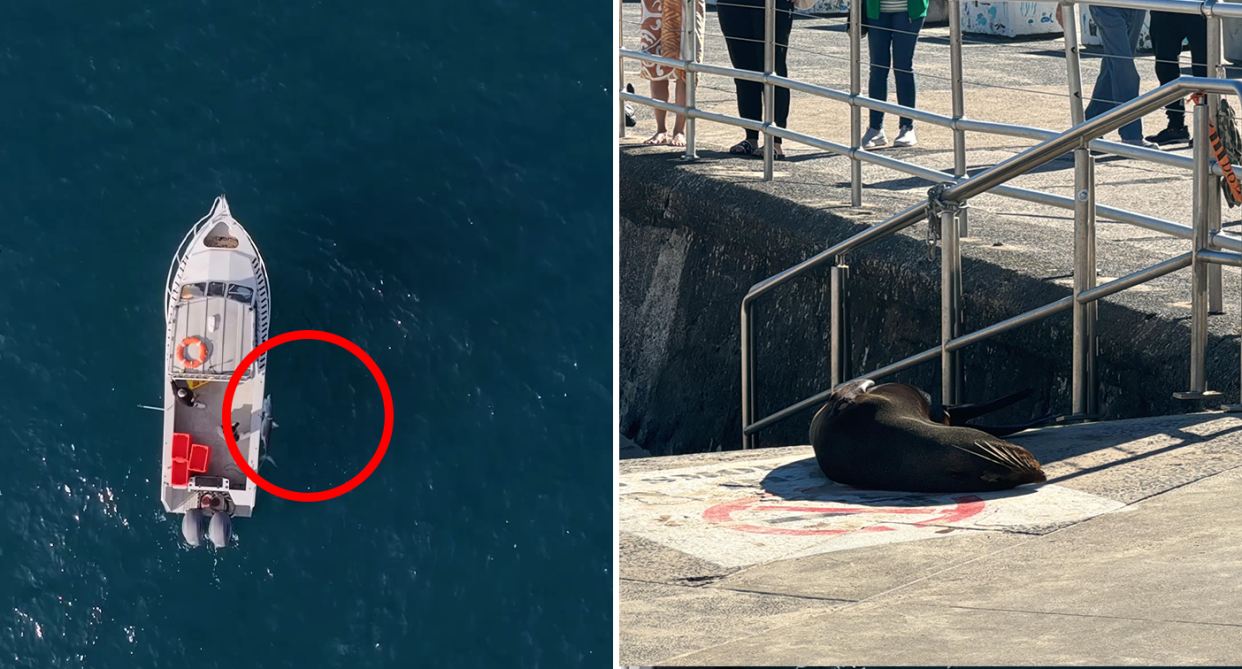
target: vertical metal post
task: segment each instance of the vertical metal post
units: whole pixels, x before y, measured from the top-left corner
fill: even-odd
[[[624,57],[618,54],[617,59],[618,67],[617,90],[619,133],[618,137],[622,139],[626,137],[626,125],[625,104],[624,100],[620,98],[620,93],[625,90],[624,63]],[[624,47],[623,28],[623,7],[622,0],[618,0],[617,4],[618,32],[618,47]]]
[[[1077,5],[1072,3],[1061,3],[1063,28],[1066,56],[1068,93],[1070,97],[1070,108],[1072,125],[1077,126],[1085,121],[1085,112],[1082,89],[1079,53],[1080,48],[1078,36],[1077,19]]]
[[[1211,78],[1223,78],[1224,72],[1221,71],[1222,45],[1222,22],[1221,17],[1210,15],[1206,19],[1207,36],[1206,43],[1206,75]],[[1207,203],[1208,213],[1208,230],[1212,233],[1221,231],[1221,194],[1219,181],[1220,177],[1208,176],[1209,186]],[[1209,313],[1221,314],[1223,309],[1222,265],[1210,262],[1208,270]],[[1219,108],[1220,94],[1208,94],[1208,112],[1210,121],[1215,122]],[[1207,141],[1206,134],[1203,141]]]
[[[1239,402],[1236,404],[1227,404],[1222,407],[1222,409],[1228,412],[1242,412],[1242,395],[1240,395]],[[1242,382],[1240,382],[1239,390],[1242,394]],[[1242,317],[1242,309],[1239,310],[1240,317]],[[1242,338],[1240,338],[1240,343],[1242,343]],[[1242,379],[1241,375],[1239,379]]]
[[[1240,396],[1238,404],[1228,404],[1221,407],[1228,412],[1242,412],[1242,396]],[[1242,394],[1242,382],[1240,382],[1239,390]],[[1239,310],[1240,317],[1242,317],[1242,309]],[[1240,343],[1242,343],[1242,338],[1240,338]],[[1239,379],[1242,379],[1241,375]]]
[[[1083,146],[1074,151],[1075,175],[1074,269],[1073,274],[1075,300],[1082,293],[1096,287],[1094,235],[1095,212],[1093,160],[1088,149]],[[1095,343],[1096,303],[1082,304],[1075,301],[1073,309],[1072,404],[1073,415],[1096,414],[1097,388],[1095,374]]]
[[[846,284],[849,274],[849,266],[844,264],[844,257],[838,257],[831,270],[830,279],[830,302],[831,316],[830,331],[831,371],[830,384],[834,388],[841,384],[849,375],[848,363],[849,349],[847,341],[848,325],[846,302]]]
[[[949,405],[961,403],[962,382],[960,360],[960,352],[947,350],[947,343],[958,336],[960,332],[962,297],[962,272],[958,228],[954,210],[950,209],[941,212],[942,256],[941,280],[942,284],[941,326],[942,404]]]
[[[687,110],[695,110],[696,102],[697,72],[690,71],[690,63],[697,63],[699,46],[695,29],[697,25],[697,0],[684,0],[685,4],[682,17],[682,29],[681,56],[686,62],[685,77],[686,94],[685,101]],[[691,116],[687,115],[685,122],[686,140],[685,160],[696,160],[695,133],[695,119]]]
[[[952,100],[953,117],[956,122],[964,117],[964,101],[962,63],[962,36],[960,0],[948,0],[947,6],[949,17]],[[955,128],[953,132],[954,166],[954,176],[965,177],[967,168],[966,159],[965,131]],[[959,236],[964,237],[968,236],[968,225],[967,210],[961,210],[959,217]]]
[[[742,306],[740,328],[741,357],[742,423],[743,428],[741,441],[742,449],[750,449],[755,447],[755,436],[746,434],[745,430],[755,419],[754,407],[755,365],[753,346],[753,307],[752,303],[744,301]]]
[[[850,112],[851,134],[851,194],[852,206],[857,207],[862,205],[862,162],[855,154],[860,150],[862,133],[862,109],[856,102],[856,98],[861,92],[861,24],[863,17],[863,0],[849,0],[850,88],[851,101]]]
[[[1199,258],[1199,253],[1208,246],[1208,225],[1207,196],[1211,183],[1211,176],[1207,171],[1210,165],[1209,142],[1205,140],[1208,134],[1208,117],[1207,106],[1202,101],[1194,105],[1193,116],[1195,144],[1193,148],[1193,185],[1194,189],[1193,214],[1192,281],[1191,312],[1191,352],[1190,391],[1173,394],[1177,399],[1202,399],[1206,397],[1206,358],[1208,302],[1208,263]]]
[[[765,80],[764,95],[764,112],[763,116],[764,130],[763,158],[764,162],[764,180],[769,181],[773,179],[774,156],[773,137],[769,130],[774,118],[774,86],[770,80]],[[775,0],[765,0],[765,24],[764,53],[765,73],[767,77],[771,77],[774,69],[775,51]]]

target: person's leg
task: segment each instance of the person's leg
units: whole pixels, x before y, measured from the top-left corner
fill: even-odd
[[[1180,77],[1180,55],[1183,36],[1178,14],[1165,12],[1151,12],[1150,35],[1152,40],[1155,62],[1154,71],[1161,85]],[[1169,128],[1182,125],[1182,107],[1180,99],[1166,107]]]
[[[776,44],[774,56],[774,71],[778,76],[788,77],[787,59],[788,47],[793,25],[793,5],[791,1],[783,0],[776,0],[776,19],[775,36]],[[774,123],[781,128],[786,128],[790,106],[790,89],[778,86],[774,90]],[[783,156],[781,145],[782,141],[781,137],[774,137],[773,142],[776,155]]]
[[[1207,29],[1206,18],[1200,15],[1179,15],[1185,27],[1183,31],[1190,47],[1192,63],[1192,75],[1196,77],[1207,77]]]
[[[1093,96],[1092,108],[1095,112],[1092,116],[1103,113],[1137,96],[1139,83],[1138,73],[1133,61],[1134,47],[1137,37],[1135,22],[1141,30],[1141,19],[1134,21],[1136,11],[1091,5],[1090,10],[1097,25],[1105,53],[1105,57]],[[1122,139],[1141,139],[1141,120],[1123,127],[1120,131]]]
[[[1100,70],[1094,85],[1090,100],[1085,110],[1085,118],[1090,119],[1106,112],[1114,107],[1116,103],[1112,101],[1112,68],[1114,59],[1106,55],[1101,61]],[[1115,12],[1119,10],[1089,4],[1088,9],[1092,19],[1096,25],[1098,34],[1103,38],[1105,33],[1115,34],[1119,26],[1124,30],[1124,25],[1119,20]]]
[[[640,41],[640,50],[658,56],[660,51],[662,15],[662,0],[642,0],[641,8]],[[649,63],[643,63],[641,71],[642,77],[649,80],[651,97],[661,101],[668,101],[668,84],[667,79],[669,70],[660,65]],[[657,132],[643,143],[647,144],[664,144],[666,137],[666,111],[658,108],[654,110]]]
[[[916,85],[913,70],[913,58],[918,39],[918,34],[923,26],[925,19],[921,18],[911,21],[907,14],[895,14],[893,21],[894,30],[893,37],[893,67],[898,102],[903,106],[916,108]],[[913,119],[902,116],[899,121],[899,128],[913,128]]]
[[[701,62],[701,53],[696,53],[695,49],[697,44],[701,44],[700,37],[704,31],[705,7],[705,0],[698,0],[695,4],[695,16],[688,19],[683,17],[683,20],[692,20],[692,37],[694,41],[683,46],[684,56],[696,62]],[[675,81],[676,101],[677,106],[685,106],[687,97],[686,92],[688,78],[683,70],[677,70]],[[672,136],[668,143],[674,146],[681,147],[686,146],[685,128],[686,118],[678,114]]]
[[[1134,59],[1146,16],[1146,10],[1122,10],[1125,14],[1127,30],[1126,39],[1126,58],[1118,60],[1112,78],[1114,99],[1121,103],[1126,103],[1139,96],[1141,82]],[[1120,128],[1119,133],[1123,141],[1143,142],[1142,119],[1138,119]]]
[[[868,32],[868,39],[870,66],[868,97],[882,101],[887,101],[888,79],[891,66],[892,24],[892,14],[881,13],[879,19],[867,19],[872,27]],[[871,110],[869,128],[877,131],[882,129],[884,113],[877,110]]]
[[[749,3],[744,5],[736,1],[717,4],[717,14],[733,67],[746,70],[761,71],[763,62],[762,6]],[[739,116],[753,120],[761,120],[763,85],[758,83],[735,78]],[[754,146],[758,141],[758,131],[745,129],[746,139]],[[759,26],[758,43],[753,41],[757,13]]]
[[[683,59],[683,35],[682,31],[684,0],[664,0],[663,5],[663,15],[661,45],[661,53],[667,57],[677,59]],[[684,87],[682,83],[686,74],[683,69],[674,68],[670,77],[670,85],[676,92],[678,104],[682,104],[684,100]],[[684,128],[684,117],[677,113],[674,117],[674,133],[668,137],[666,143],[676,145],[676,128]],[[680,145],[684,145],[684,137]]]
[[[646,144],[653,145],[666,143],[667,139],[667,130],[666,123],[667,111],[660,109],[654,109],[657,128],[656,133],[643,142]],[[650,85],[652,98],[662,101],[667,101],[669,94],[669,84],[668,79],[662,79],[660,80],[651,80]]]

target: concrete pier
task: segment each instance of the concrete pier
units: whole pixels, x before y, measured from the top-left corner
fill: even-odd
[[[1235,511],[1242,503],[1242,416],[1202,413],[1043,429],[1012,438],[1043,462],[1049,482],[1004,493],[938,496],[865,492],[833,484],[819,473],[809,446],[625,460],[621,464],[621,663],[651,665],[1049,665],[1230,664],[1242,656],[1242,570],[1242,530]]]

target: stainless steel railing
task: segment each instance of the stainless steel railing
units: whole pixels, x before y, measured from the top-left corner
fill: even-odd
[[[943,403],[961,401],[961,367],[958,352],[966,346],[1028,323],[1071,309],[1074,314],[1072,401],[1074,415],[1081,418],[1097,412],[1095,302],[1109,295],[1184,268],[1192,267],[1191,369],[1189,391],[1174,393],[1180,399],[1207,399],[1220,396],[1206,387],[1206,360],[1209,268],[1223,264],[1242,266],[1242,254],[1222,250],[1226,246],[1242,250],[1242,240],[1222,233],[1209,235],[1208,195],[1217,185],[1209,169],[1209,142],[1199,141],[1193,149],[1195,194],[1192,233],[1193,251],[1099,286],[1095,286],[1095,217],[1093,160],[1087,147],[1091,138],[1106,134],[1191,92],[1226,93],[1242,98],[1242,83],[1208,78],[1177,79],[956,184],[942,183],[930,191],[929,199],[843,241],[800,264],[753,286],[743,299],[741,311],[743,447],[753,447],[756,432],[826,400],[831,388],[756,421],[756,382],[753,305],[756,298],[828,261],[844,268],[843,255],[934,215],[939,218],[942,239],[941,262],[941,345],[857,378],[878,379],[940,357]],[[1070,148],[1075,154],[1075,227],[1074,294],[967,335],[961,335],[961,263],[958,218],[966,201],[1061,155]],[[839,348],[841,271],[831,273],[832,326],[832,388],[840,385],[845,351]],[[1202,99],[1194,105],[1195,137],[1208,137],[1208,105]],[[1226,407],[1231,410],[1242,410],[1240,404]]]
[[[946,173],[861,150],[861,109],[866,108],[901,114],[954,131],[954,178],[932,190],[928,202],[912,207],[751,288],[741,307],[743,447],[752,447],[756,432],[824,400],[830,389],[756,421],[753,319],[750,311],[756,298],[815,267],[832,262],[830,299],[833,312],[831,383],[836,388],[847,368],[840,322],[848,266],[843,261],[846,253],[912,225],[930,213],[939,217],[942,242],[942,344],[859,378],[879,378],[940,357],[942,365],[942,394],[944,403],[961,401],[961,367],[957,352],[970,344],[1066,310],[1074,311],[1073,412],[1082,417],[1096,412],[1095,335],[1096,300],[1189,266],[1193,272],[1191,390],[1174,395],[1183,399],[1204,399],[1219,395],[1205,388],[1207,313],[1221,311],[1220,265],[1241,265],[1242,239],[1221,232],[1219,192],[1214,179],[1224,174],[1201,141],[1190,158],[1098,139],[1105,134],[1192,91],[1208,92],[1208,100],[1195,106],[1196,137],[1207,137],[1208,109],[1214,110],[1221,94],[1242,94],[1240,84],[1214,79],[1220,72],[1220,17],[1242,17],[1242,6],[1183,0],[1108,0],[1091,4],[1206,15],[1209,35],[1208,77],[1176,80],[1086,123],[1084,116],[1074,1],[1062,3],[1072,11],[1063,12],[1068,84],[1074,128],[1064,133],[1010,124],[983,122],[965,118],[961,66],[960,0],[949,0],[953,118],[861,96],[861,11],[859,2],[851,2],[850,43],[851,91],[846,93],[773,74],[775,3],[766,0],[765,73],[697,63],[699,46],[692,32],[693,21],[683,21],[682,59],[663,58],[620,48],[619,66],[623,84],[625,58],[657,63],[687,71],[687,103],[684,107],[620,91],[619,105],[631,101],[687,116],[687,158],[695,158],[694,119],[702,119],[759,131],[765,136],[764,178],[772,179],[772,137],[779,137],[850,157],[852,204],[861,205],[861,163],[868,162],[935,181],[946,182]],[[1075,294],[967,335],[960,335],[961,279],[960,237],[966,233],[966,200],[984,192],[1075,210]],[[1095,203],[1094,162],[1088,149],[1190,170],[1195,181],[1194,226],[1188,226]],[[1097,215],[1193,241],[1193,251],[1099,286],[1095,285],[1094,263],[1095,247],[1094,221]],[[772,95],[776,85],[851,105],[851,147],[772,126]],[[763,123],[695,109],[693,93],[699,73],[755,81],[765,85],[765,114]],[[1041,143],[970,179],[965,179],[965,132],[979,132],[1039,139]],[[1071,198],[1005,185],[1010,180],[1072,149],[1075,156],[1075,197]],[[686,16],[694,16],[693,0],[686,0]],[[1225,408],[1242,410],[1242,403]]]

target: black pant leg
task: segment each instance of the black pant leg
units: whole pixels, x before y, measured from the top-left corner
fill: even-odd
[[[755,71],[763,71],[763,6],[731,0],[731,2],[717,5],[718,17],[733,67],[739,69]],[[734,79],[736,88],[739,114],[743,119],[762,121],[763,84],[740,79]],[[754,143],[758,140],[758,131],[745,129],[746,137]]]
[[[1180,77],[1180,66],[1179,62],[1183,35],[1183,28],[1180,21],[1181,14],[1151,11],[1150,30],[1155,60],[1155,72],[1161,85]],[[1165,107],[1171,127],[1179,127],[1183,125],[1184,111],[1182,103],[1180,99]]]
[[[1191,51],[1192,65],[1192,75],[1196,77],[1208,77],[1206,64],[1207,58],[1207,29],[1206,18],[1199,15],[1181,15],[1185,24],[1184,32]]]
[[[788,77],[787,60],[788,47],[793,25],[793,3],[788,0],[776,0],[776,17],[775,38],[776,44],[774,56],[774,71],[778,76]],[[789,114],[791,91],[787,88],[777,86],[774,90],[774,122],[778,127],[786,128]],[[773,142],[781,144],[781,138],[775,137]]]

